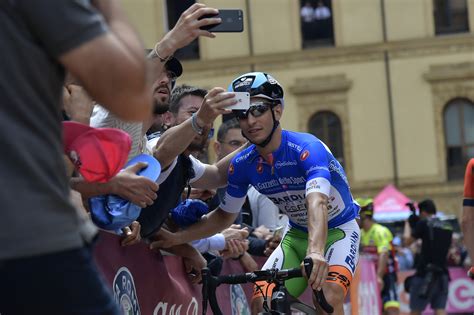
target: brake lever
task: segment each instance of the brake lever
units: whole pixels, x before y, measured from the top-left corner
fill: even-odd
[[[318,291],[314,290],[313,289],[313,294],[314,294],[318,303],[321,307],[326,313],[331,314],[334,312],[334,308],[328,303],[325,297],[323,290],[322,289]],[[303,262],[306,274],[309,280],[309,278],[311,274],[311,272],[313,268],[313,262],[311,258],[307,257],[306,257]]]
[[[208,301],[208,279],[210,272],[210,270],[206,267],[201,270],[202,282],[202,315],[206,315],[207,311]]]

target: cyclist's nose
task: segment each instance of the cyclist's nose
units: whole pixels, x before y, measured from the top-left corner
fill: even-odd
[[[257,120],[257,118],[256,118],[250,113],[248,113],[247,119],[247,123],[250,125],[254,124]]]

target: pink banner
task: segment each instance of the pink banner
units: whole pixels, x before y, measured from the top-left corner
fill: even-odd
[[[465,268],[449,268],[449,271],[451,279],[449,286],[448,301],[446,309],[447,313],[474,313],[474,282],[467,277]],[[404,271],[398,273],[398,293],[400,297],[401,307],[401,315],[408,315],[410,311],[409,306],[409,294],[405,293],[403,287],[403,283],[406,277],[412,275],[415,271]],[[423,315],[429,315],[434,314],[433,310],[428,306],[423,313]]]
[[[358,299],[359,310],[358,314],[362,314],[381,315],[381,300],[380,291],[378,287],[375,268],[374,264],[369,260],[361,256],[359,262],[359,267],[361,271],[359,284],[358,291],[359,296]]]
[[[115,299],[120,306],[124,314],[131,315],[145,314],[162,315],[194,315],[202,313],[201,296],[201,285],[192,285],[188,280],[180,257],[172,256],[163,256],[158,252],[150,251],[145,243],[127,247],[121,247],[119,237],[109,233],[101,232],[99,241],[95,249],[95,257],[98,265],[113,290]],[[217,290],[216,296],[223,314],[237,314],[241,315],[250,314],[250,302],[253,291],[253,284],[235,285],[230,286],[222,284]],[[221,274],[244,273],[243,269],[238,261],[225,260]],[[307,290],[300,299],[311,305],[311,291]],[[260,266],[264,263],[265,258],[261,257],[256,259]],[[207,314],[212,314],[209,305]]]

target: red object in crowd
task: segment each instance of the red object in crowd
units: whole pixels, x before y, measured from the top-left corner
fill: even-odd
[[[109,128],[95,128],[76,122],[67,121],[63,123],[64,151],[75,166],[76,170],[89,182],[106,182],[118,173],[126,163],[131,146],[131,137],[125,132],[117,129]]]

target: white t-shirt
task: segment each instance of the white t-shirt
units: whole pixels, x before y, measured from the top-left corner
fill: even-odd
[[[204,164],[195,158],[191,155],[189,157],[192,163],[193,170],[195,175],[189,182],[191,184],[201,178],[204,173],[205,169],[205,164]],[[176,157],[171,164],[166,170],[162,171],[157,181],[158,185],[165,181],[172,171],[176,165],[178,157]],[[155,137],[146,143],[147,150],[153,151],[160,137]]]
[[[328,7],[324,6],[320,7],[317,7],[314,12],[314,17],[316,20],[320,20],[327,19],[331,17],[331,13]]]
[[[314,11],[313,7],[311,7],[303,6],[301,9],[300,14],[303,21],[303,22],[308,23],[312,22],[314,17]]]

